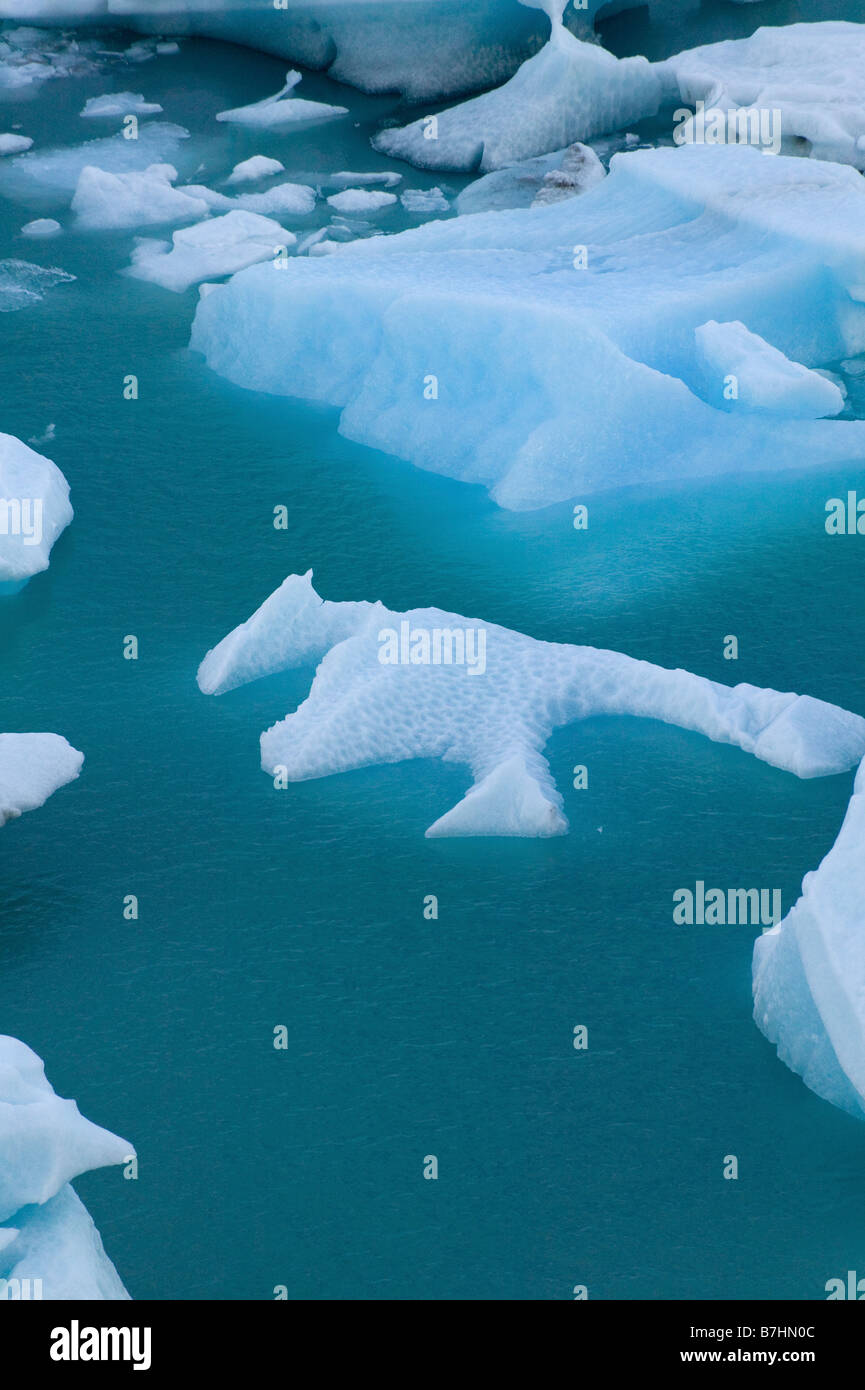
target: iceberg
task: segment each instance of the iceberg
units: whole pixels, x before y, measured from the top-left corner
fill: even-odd
[[[316,123],[347,115],[349,108],[287,96],[302,81],[302,74],[297,71],[290,71],[282,88],[276,94],[247,106],[224,111],[217,114],[216,121],[233,123],[260,129],[272,129],[287,125]]]
[[[802,152],[817,158],[850,164],[865,171],[865,96],[860,78],[865,65],[865,24],[836,20],[760,28],[748,38],[714,43],[687,50],[654,67],[668,100],[680,99],[692,107],[701,101],[707,111],[776,112],[784,148],[799,143]],[[687,140],[694,137],[693,125],[683,124],[676,138]]]
[[[82,1117],[74,1101],[59,1098],[45,1076],[43,1063],[33,1051],[17,1039],[0,1035],[0,1281],[5,1299],[36,1297],[47,1299],[121,1300],[130,1298],[106,1253],[92,1220],[69,1183],[73,1178],[93,1169],[128,1162],[135,1152],[126,1141]]]
[[[239,162],[233,169],[226,182],[230,184],[234,184],[260,180],[284,172],[285,167],[279,160],[259,155]]]
[[[844,396],[838,386],[826,377],[791,360],[758,335],[750,332],[741,322],[719,323],[713,320],[698,327],[695,331],[698,355],[714,383],[715,404],[724,405],[724,383],[734,379],[735,395],[728,401],[731,409],[760,410],[792,418],[813,419],[836,415],[844,409]]]
[[[851,167],[782,156],[767,158],[749,146],[688,146],[616,154],[607,177],[578,197],[545,205],[438,220],[398,234],[354,241],[319,257],[291,257],[275,281],[268,266],[248,269],[198,306],[190,341],[216,372],[249,389],[298,396],[341,407],[342,434],[431,470],[487,487],[500,505],[514,509],[536,508],[626,484],[843,462],[865,454],[865,421],[789,419],[758,411],[732,413],[705,400],[705,367],[696,350],[695,333],[702,324],[740,322],[792,362],[811,369],[857,355],[865,349],[865,183]]]
[[[51,733],[1,733],[0,738],[0,825],[44,804],[55,791],[77,778],[85,757],[61,736]]]
[[[549,42],[504,85],[431,117],[425,116],[402,128],[381,130],[372,140],[374,148],[389,156],[404,159],[421,168],[488,172],[614,130],[656,114],[661,103],[662,83],[649,62],[641,57],[618,59],[598,45],[576,39],[561,23],[563,3],[550,7],[552,26]]]
[[[286,268],[278,256],[296,243],[296,237],[271,219],[249,211],[235,210],[174,233],[171,243],[140,237],[133,253],[131,266],[124,272],[130,276],[150,281],[176,293],[182,293],[192,285],[203,281],[230,275],[257,262],[269,260],[272,273],[275,265],[280,272]]]
[[[68,482],[55,464],[12,435],[0,434],[0,590],[20,587],[34,575],[48,568],[50,552],[56,540],[73,518]],[[0,308],[2,308],[2,274],[0,274]]]
[[[802,895],[784,919],[756,939],[753,960],[754,1020],[776,1048],[779,1056],[817,1094],[858,1117],[865,1118],[865,910],[865,760],[856,774],[853,794],[837,840],[816,871],[803,879]]]
[[[327,201],[336,211],[344,214],[373,213],[398,202],[396,195],[385,191],[356,188],[348,188],[341,192],[328,196]]]
[[[436,758],[468,766],[474,781],[464,798],[429,826],[429,837],[460,835],[552,836],[567,832],[563,804],[543,752],[553,729],[597,714],[632,715],[657,719],[736,746],[766,762],[806,778],[848,770],[865,755],[865,719],[814,698],[741,684],[732,688],[682,670],[669,670],[613,651],[541,641],[508,629],[432,608],[393,613],[379,603],[323,601],[313,588],[311,572],[289,576],[252,616],[208,652],[198,671],[201,692],[216,695],[278,671],[319,663],[306,701],[260,736],[262,769],[285,783],[414,758]]]
[[[207,202],[173,186],[179,176],[176,168],[169,164],[154,164],[142,171],[117,174],[89,165],[82,169],[71,204],[78,229],[120,229],[197,220],[210,214]]]

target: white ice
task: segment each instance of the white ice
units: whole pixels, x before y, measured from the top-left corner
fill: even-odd
[[[146,101],[141,93],[124,92],[109,94],[89,98],[80,114],[84,118],[124,117],[130,114],[140,116],[162,113],[163,107],[159,104]]]
[[[77,778],[84,760],[84,755],[71,746],[63,737],[53,733],[0,733],[0,825],[42,806],[55,791]]]
[[[226,181],[228,185],[260,180],[284,172],[285,167],[279,160],[265,156],[258,155],[245,159],[237,164]]]
[[[296,711],[267,730],[261,737],[262,769],[292,782],[367,766],[428,757],[467,765],[474,781],[465,797],[430,826],[427,835],[556,835],[568,829],[562,803],[543,751],[554,728],[597,714],[648,716],[739,747],[764,761],[806,778],[849,770],[865,753],[865,720],[818,699],[741,684],[732,688],[681,670],[669,670],[610,651],[540,641],[502,627],[432,608],[396,613],[379,604],[323,601],[313,588],[310,573],[290,576],[245,623],[228,634],[203,660],[197,678],[203,693],[219,694],[277,671],[319,663],[309,695]],[[398,658],[393,665],[383,660],[393,633],[400,639]]]
[[[372,189],[351,188],[329,196],[327,201],[336,211],[349,214],[360,213],[374,213],[397,202],[397,196],[391,193]]]
[[[834,382],[790,359],[758,335],[751,332],[739,321],[721,323],[711,320],[695,329],[697,354],[706,371],[708,399],[721,406],[728,392],[727,406],[732,410],[759,410],[791,418],[814,419],[836,415],[844,409],[844,394]]]
[[[199,282],[230,275],[257,262],[270,261],[269,269],[275,275],[282,274],[286,268],[278,257],[281,252],[295,244],[297,238],[273,220],[250,211],[235,210],[173,233],[172,243],[139,238],[132,255],[132,265],[125,271],[128,275],[153,282],[179,294]]]
[[[208,203],[174,186],[178,176],[176,168],[168,164],[152,164],[146,170],[116,174],[90,165],[82,169],[71,205],[78,227],[84,229],[120,229],[198,220],[208,215]]]
[[[92,1169],[123,1163],[135,1152],[128,1142],[83,1118],[74,1101],[59,1098],[47,1080],[41,1059],[18,1039],[0,1035],[0,1223],[0,1278],[7,1280],[41,1280],[42,1299],[127,1299],[127,1294],[89,1216],[69,1184],[70,1180]]]
[[[302,74],[296,71],[289,71],[283,88],[275,94],[251,105],[224,111],[216,115],[217,121],[234,123],[258,129],[272,129],[287,125],[316,123],[347,115],[348,108],[287,96],[302,81]]]
[[[41,238],[52,237],[61,233],[61,224],[54,219],[48,218],[39,218],[30,221],[22,226],[21,231],[22,236],[34,238]]]
[[[425,216],[448,211],[450,207],[449,200],[440,188],[435,187],[430,189],[409,189],[400,195],[400,201],[407,212],[412,214]]]
[[[55,464],[12,435],[0,434],[0,586],[20,585],[34,575],[48,568],[50,552],[55,541],[73,518],[68,482]],[[0,307],[2,307],[2,278],[0,278]]]
[[[136,140],[125,139],[122,132],[73,146],[45,150],[37,149],[17,156],[0,166],[0,193],[15,199],[28,200],[38,197],[67,203],[75,191],[82,170],[89,165],[108,173],[119,174],[145,170],[149,165],[172,161],[189,133],[184,128],[170,123],[156,121],[142,124]]]
[[[13,133],[1,133],[0,138],[0,156],[4,156],[21,153],[31,148],[33,144],[32,138]]]
[[[814,369],[865,351],[865,181],[850,167],[783,156],[767,158],[752,148],[689,146],[616,154],[607,177],[579,197],[543,206],[438,220],[399,234],[354,241],[322,257],[292,257],[275,280],[267,266],[246,271],[197,308],[191,341],[216,371],[251,389],[298,396],[342,407],[340,431],[351,438],[455,478],[485,485],[501,505],[516,509],[539,507],[619,485],[750,470],[772,471],[848,460],[865,453],[865,422],[841,420],[792,420],[720,409],[702,398],[706,379],[695,349],[695,330],[710,320],[739,321],[792,361]],[[423,394],[434,377],[436,398]]]

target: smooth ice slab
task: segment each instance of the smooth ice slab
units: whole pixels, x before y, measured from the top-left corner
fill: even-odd
[[[813,698],[740,684],[732,688],[681,670],[669,670],[610,651],[540,641],[507,629],[432,608],[393,613],[380,604],[322,601],[307,574],[289,576],[248,621],[230,633],[204,658],[197,677],[202,692],[218,694],[274,672],[319,662],[309,695],[296,711],[267,730],[261,737],[262,768],[284,784],[367,766],[428,757],[467,765],[474,780],[464,799],[430,826],[427,835],[501,835],[546,836],[564,833],[568,825],[543,750],[554,728],[597,714],[644,716],[696,731],[717,742],[734,744],[764,761],[807,778],[845,770],[865,755],[865,719]]]
[[[56,790],[77,778],[85,757],[61,736],[51,733],[1,733],[0,738],[0,825],[42,805]]]
[[[736,321],[793,362],[811,370],[865,351],[865,180],[849,167],[796,158],[768,157],[749,147],[684,146],[615,155],[608,176],[579,196],[541,206],[439,220],[399,234],[355,241],[318,258],[291,258],[275,280],[267,266],[246,271],[198,307],[190,341],[215,370],[247,388],[302,397],[343,407],[340,429],[346,436],[431,470],[488,487],[499,504],[516,509],[538,507],[621,485],[729,473],[799,468],[865,457],[865,422],[791,419],[717,408],[706,399],[705,367],[696,350],[695,332],[701,325]]]
[[[290,71],[283,87],[276,94],[244,107],[224,111],[216,115],[217,121],[234,123],[258,129],[272,129],[298,124],[318,123],[348,114],[348,108],[288,96],[302,80],[302,74],[296,71]]]
[[[719,323],[713,320],[698,327],[695,334],[698,355],[705,368],[709,399],[715,404],[726,402],[730,410],[759,410],[792,418],[813,419],[837,415],[844,407],[844,397],[838,386],[824,376],[792,361],[758,335],[751,332],[740,322]]]
[[[48,568],[51,547],[73,517],[67,480],[55,464],[14,436],[0,434],[0,586],[24,583],[32,576]],[[2,307],[2,263],[0,263],[0,307]]]
[[[84,118],[120,118],[130,115],[142,116],[162,113],[163,107],[159,104],[146,101],[143,94],[126,91],[88,98],[80,114]]]
[[[281,273],[285,266],[273,263],[280,252],[295,244],[296,238],[271,219],[249,211],[236,210],[174,233],[172,244],[141,238],[133,252],[132,264],[125,273],[136,278],[147,280],[179,293],[196,283],[232,274],[257,262],[269,260],[271,273]]]
[[[59,1098],[46,1078],[40,1058],[17,1039],[0,1035],[0,1224],[0,1277],[7,1281],[40,1280],[42,1299],[120,1299],[129,1298],[104,1250],[92,1221],[68,1182],[86,1171],[128,1161],[135,1152],[126,1141],[82,1117],[74,1101]]]

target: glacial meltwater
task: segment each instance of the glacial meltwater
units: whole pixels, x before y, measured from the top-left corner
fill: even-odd
[[[865,713],[865,540],[825,532],[826,499],[865,493],[865,464],[618,489],[590,497],[588,529],[574,529],[571,504],[526,513],[499,509],[485,492],[355,444],[338,434],[338,411],[230,386],[187,347],[198,288],[179,294],[125,275],[136,231],[81,231],[49,188],[19,188],[0,198],[0,255],[74,274],[0,320],[2,428],[49,455],[68,478],[76,518],[56,544],[49,569],[0,602],[1,729],[58,731],[86,755],[81,776],[0,836],[0,1027],[44,1057],[55,1090],[137,1147],[137,1180],[115,1166],[75,1182],[133,1299],[270,1299],[281,1284],[293,1299],[570,1299],[579,1284],[594,1298],[824,1298],[825,1281],[865,1262],[865,1125],[806,1089],[752,1022],[752,926],[677,925],[672,894],[696,883],[780,888],[784,914],[835,838],[851,793],[852,774],[805,781],[700,735],[645,720],[597,717],[556,732],[547,749],[571,832],[555,839],[424,839],[424,832],[470,785],[465,767],[415,760],[276,788],[259,767],[259,734],[306,698],[313,670],[274,676],[213,699],[195,685],[200,659],[290,574],[308,570],[325,599],[380,599],[395,612],[429,604],[553,641],[595,645],[723,681],[801,692]],[[258,153],[278,158],[299,184],[341,171],[400,171],[399,191],[439,187],[451,201],[469,179],[421,172],[371,151],[368,137],[402,105],[305,73],[303,96],[349,107],[349,117],[291,132],[213,123],[215,114],[280,90],[288,64],[250,49],[189,39],[178,53],[49,81],[3,100],[4,129],[18,121],[37,152],[115,133],[117,125],[78,119],[86,100],[113,88],[142,93],[191,134],[170,157],[184,181],[221,188],[235,163]],[[365,218],[383,234],[420,222],[399,203]],[[281,220],[299,239],[333,218],[322,198],[313,214]],[[865,376],[850,375],[847,415],[865,419]],[[60,235],[21,238],[24,223],[56,216]],[[605,42],[630,53],[626,15],[604,30]],[[722,1181],[725,1156],[738,1157],[739,1181]],[[422,1181],[425,1156],[437,1156],[438,1181]],[[738,6],[724,33],[750,31]],[[107,50],[130,45],[132,36],[101,35]],[[727,635],[738,637],[738,661],[724,659]]]

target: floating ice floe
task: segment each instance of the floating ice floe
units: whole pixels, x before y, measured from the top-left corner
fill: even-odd
[[[381,130],[372,141],[374,148],[390,156],[406,159],[418,167],[487,172],[619,128],[657,113],[661,101],[662,83],[645,57],[618,59],[598,45],[577,40],[561,23],[562,3],[549,7],[552,23],[551,38],[541,51],[529,59],[505,85],[433,116],[424,116],[402,128]]]
[[[161,113],[164,108],[159,104],[146,101],[141,93],[122,92],[89,98],[80,114],[84,118],[96,118],[125,117],[129,115],[143,116]]]
[[[240,162],[233,168],[232,172],[226,181],[228,185],[260,180],[284,172],[285,167],[279,160],[265,156],[257,155]]]
[[[731,137],[771,146],[773,134],[781,138],[785,151],[792,142],[801,141],[813,157],[847,163],[865,170],[865,92],[861,78],[865,67],[865,24],[837,20],[761,28],[748,38],[714,43],[687,50],[654,67],[664,86],[665,102],[683,101],[691,108],[702,102],[699,124],[704,140]],[[695,139],[698,123],[684,121],[678,129],[676,139]],[[740,112],[738,119],[718,121],[729,113]]]
[[[296,71],[290,71],[283,87],[278,93],[250,105],[221,112],[216,117],[217,121],[234,123],[261,129],[277,128],[284,125],[317,123],[348,115],[348,108],[287,96],[302,81],[302,74]]]
[[[135,1152],[126,1141],[82,1117],[74,1101],[59,1098],[45,1076],[43,1063],[33,1051],[17,1039],[0,1035],[0,1272],[6,1298],[57,1300],[124,1300],[130,1298],[105,1250],[92,1220],[69,1182],[87,1171],[130,1161]]]
[[[326,200],[336,211],[349,214],[377,212],[398,202],[396,195],[385,191],[357,188],[351,188],[329,196]]]
[[[51,548],[58,537],[73,518],[68,482],[55,464],[12,435],[0,434],[0,591],[20,586],[34,575],[48,568]],[[0,308],[2,308],[2,275],[0,275]]]
[[[774,470],[845,461],[865,454],[865,422],[796,419],[718,409],[694,340],[699,325],[737,320],[793,362],[813,369],[865,350],[865,182],[850,167],[782,156],[768,159],[749,147],[684,146],[614,155],[608,177],[579,197],[546,206],[439,220],[397,235],[355,241],[320,259],[292,257],[275,280],[266,267],[246,271],[198,307],[190,341],[214,369],[242,386],[342,406],[341,433],[428,469],[486,486],[501,505],[516,509],[539,507],[619,485],[750,470]]]
[[[0,35],[0,91],[29,94],[28,89],[38,89],[39,84],[50,79],[92,76],[99,71],[99,43],[94,40],[81,40],[75,36],[52,34],[44,29],[21,26],[4,29]],[[23,14],[23,0],[0,4],[0,19],[31,17]],[[67,15],[59,17],[73,18],[67,10]]]
[[[46,291],[59,284],[74,281],[75,276],[57,267],[43,267],[15,258],[0,259],[0,312],[14,312],[33,306],[44,298]]]
[[[125,273],[136,278],[147,280],[179,293],[200,282],[230,275],[257,262],[269,260],[272,274],[282,273],[285,267],[277,258],[296,242],[296,237],[273,220],[253,212],[235,210],[174,233],[171,243],[140,237],[132,255],[132,264]]]
[[[13,133],[1,133],[0,138],[0,156],[6,156],[21,153],[31,148],[33,144],[32,138]]]
[[[845,771],[865,756],[865,720],[821,700],[742,684],[732,688],[681,670],[672,671],[610,651],[540,641],[507,629],[432,608],[393,613],[379,603],[323,601],[313,588],[310,573],[289,576],[258,610],[207,654],[198,671],[198,685],[205,694],[220,694],[270,673],[319,663],[309,696],[297,710],[261,735],[262,768],[285,783],[377,764],[427,757],[468,765],[475,780],[464,798],[429,827],[427,835],[499,835],[546,836],[566,833],[567,823],[543,750],[554,728],[597,714],[644,716],[696,731],[717,742],[733,744],[772,765],[808,778]]]
[[[21,229],[21,235],[30,238],[46,238],[56,236],[62,232],[61,224],[54,219],[48,218],[37,218],[23,225]]]
[[[707,397],[715,396],[715,403],[733,410],[758,410],[796,419],[815,419],[837,415],[844,407],[844,394],[832,380],[793,361],[758,335],[751,332],[740,322],[719,323],[713,320],[698,327],[695,332],[697,352],[707,371]],[[735,383],[735,394],[725,400],[725,394],[731,381]]]
[[[121,133],[69,147],[31,151],[17,156],[0,166],[0,193],[12,198],[29,200],[38,197],[57,202],[66,202],[75,191],[82,170],[89,165],[108,173],[118,174],[144,170],[154,163],[162,163],[175,156],[190,132],[172,123],[155,121],[143,124],[135,140],[125,139]]]
[[[539,206],[584,192],[606,176],[603,164],[591,147],[578,142],[561,150],[510,165],[482,176],[465,187],[455,200],[456,211],[461,214],[507,210],[520,207]]]
[[[200,220],[209,214],[209,203],[173,186],[178,176],[176,168],[169,164],[152,164],[146,170],[123,173],[115,173],[90,165],[81,170],[71,205],[79,229],[117,229]]]
[[[396,171],[361,172],[339,171],[319,179],[322,184],[345,188],[382,184],[389,188],[394,187],[402,181],[403,175]]]
[[[400,202],[406,211],[414,215],[427,215],[449,211],[450,204],[448,199],[440,188],[435,187],[431,189],[410,189],[400,195]]]
[[[41,807],[54,792],[77,778],[85,756],[69,744],[66,739],[53,733],[0,733],[0,826],[24,813]],[[2,1189],[2,1153],[0,1153],[0,1189]]]

